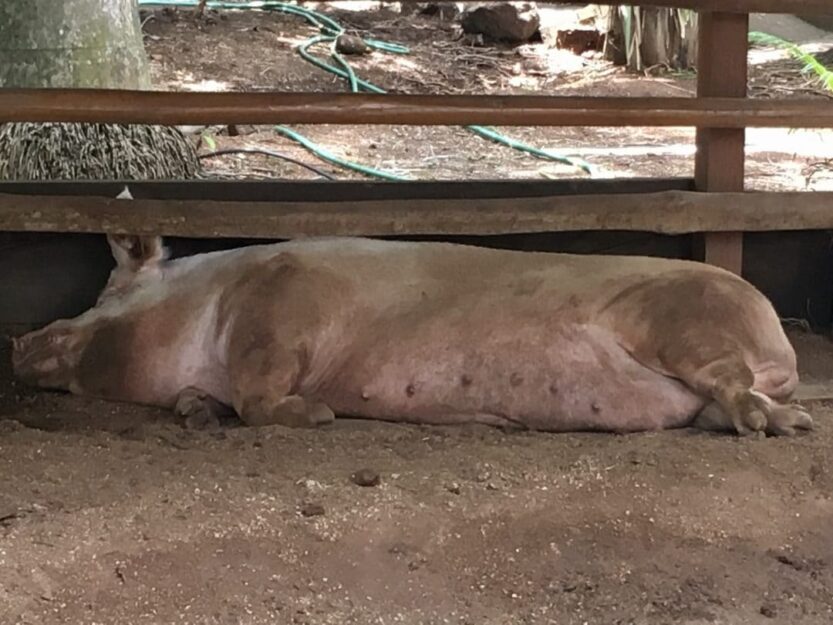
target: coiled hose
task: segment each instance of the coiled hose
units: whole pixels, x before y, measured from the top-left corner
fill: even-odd
[[[244,2],[228,2],[220,0],[209,0],[207,7],[217,9],[255,9],[276,11],[300,17],[319,29],[319,34],[312,37],[297,47],[298,54],[310,64],[344,79],[348,82],[351,92],[357,93],[363,91],[379,94],[387,94],[384,89],[357,76],[348,62],[336,51],[335,42],[346,30],[330,17],[304,7],[271,0],[252,0]],[[539,158],[565,164],[578,168],[593,177],[595,172],[592,166],[583,160],[569,157],[538,148],[508,137],[488,127],[469,125],[466,129],[483,138]],[[391,181],[404,181],[408,179],[393,173],[372,168],[342,158],[322,148],[299,133],[284,126],[275,126],[276,132],[295,141],[319,158],[334,165],[361,173],[368,176]],[[374,39],[363,39],[364,43],[371,49],[394,54],[406,54],[410,52],[407,47]],[[137,0],[140,6],[164,6],[197,7],[197,0]],[[330,44],[331,58],[336,64],[329,63],[310,53],[310,48],[323,43]]]

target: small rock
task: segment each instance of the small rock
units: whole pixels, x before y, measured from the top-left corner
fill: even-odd
[[[415,571],[422,567],[423,565],[427,563],[427,559],[420,555],[418,553],[416,559],[409,561],[407,566],[409,571]]]
[[[777,610],[774,605],[768,603],[761,606],[760,611],[761,615],[768,618],[775,618],[777,615]]]
[[[232,124],[225,127],[225,132],[230,136],[240,136],[254,134],[257,130],[255,126],[251,125]]]
[[[308,502],[301,506],[300,510],[301,514],[305,517],[321,516],[325,514],[324,506],[318,503]]]
[[[361,37],[347,34],[341,34],[336,41],[336,48],[337,52],[348,55],[359,55],[368,54],[371,50],[370,48]]]
[[[576,54],[582,54],[589,51],[596,51],[604,49],[605,39],[605,34],[600,32],[594,28],[589,29],[564,30],[557,33],[556,40],[556,48],[569,50]]]
[[[458,496],[461,492],[461,487],[457,482],[453,482],[445,485],[445,489],[449,492]]]
[[[379,473],[370,469],[361,469],[351,475],[351,479],[354,484],[364,487],[375,487],[381,482]]]
[[[824,475],[824,471],[823,467],[819,464],[812,464],[809,469],[809,475],[810,481],[814,483],[819,481]]]
[[[324,490],[324,486],[319,482],[315,480],[310,479],[306,479],[298,482],[304,489],[311,493],[316,493],[320,492]]]

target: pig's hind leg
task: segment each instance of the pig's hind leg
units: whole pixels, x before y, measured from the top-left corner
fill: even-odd
[[[778,404],[764,394],[752,391],[761,411],[766,415],[765,433],[775,436],[794,436],[797,429],[808,430],[813,429],[813,419],[804,407],[796,403],[790,404]],[[692,423],[693,427],[708,431],[732,431],[736,428],[730,415],[721,406],[718,402],[714,401],[706,405],[696,417]]]
[[[637,360],[657,371],[681,381],[707,402],[707,406],[699,415],[692,415],[692,424],[705,428],[733,430],[742,435],[755,433],[790,434],[797,428],[806,429],[813,424],[804,409],[787,404],[798,383],[795,353],[782,329],[777,315],[770,302],[751,285],[734,276],[697,270],[675,273],[661,279],[646,281],[616,296],[604,311],[605,321],[618,330],[622,342]]]
[[[768,384],[759,380],[741,356],[743,352],[739,346],[734,350],[725,350],[727,343],[723,343],[720,354],[708,359],[709,350],[702,347],[664,362],[671,373],[682,380],[698,393],[713,400],[696,416],[691,425],[708,430],[733,430],[742,435],[760,432],[776,435],[793,435],[796,429],[812,429],[812,419],[805,409],[796,404],[782,404],[775,400],[783,384]],[[785,367],[776,367],[775,378],[789,379],[792,373]]]

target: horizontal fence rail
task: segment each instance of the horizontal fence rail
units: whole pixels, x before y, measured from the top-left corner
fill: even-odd
[[[694,178],[683,177],[663,178],[647,178],[550,179],[448,180],[433,180],[398,182],[387,182],[355,180],[321,181],[295,180],[237,180],[117,181],[0,181],[0,194],[94,196],[114,198],[127,186],[135,199],[153,199],[268,202],[276,200],[296,202],[320,202],[337,200],[385,200],[432,199],[441,202],[458,199],[538,197],[542,196],[633,193],[654,193],[673,190],[695,191]]]
[[[634,0],[625,3],[614,0],[595,0],[592,4],[611,5],[625,4],[635,6],[651,6],[681,8],[702,11],[736,13],[788,13],[792,14],[827,13],[833,13],[830,0]],[[539,4],[580,4],[573,0],[538,0]],[[403,4],[417,3],[423,0],[402,0]],[[480,0],[461,0],[465,3],[469,4]],[[209,8],[212,0],[208,0]]]
[[[804,193],[800,192],[735,193],[667,191],[656,193],[578,195],[559,195],[547,197],[438,199],[398,199],[324,202],[171,200],[137,199],[130,201],[91,196],[41,196],[0,194],[0,230],[50,232],[155,234],[186,237],[275,239],[317,236],[470,235],[606,230],[677,234],[715,232],[833,229],[833,192]]]
[[[233,123],[246,124],[349,124],[456,125],[483,124],[507,126],[691,126],[717,128],[771,127],[833,127],[833,103],[821,100],[751,100],[740,98],[632,98],[612,97],[387,95],[336,93],[196,93],[114,90],[68,89],[35,89],[31,90],[0,90],[0,122],[60,122],[160,124],[164,125]]]
[[[741,13],[787,13],[791,14],[828,13],[833,13],[833,7],[830,0],[644,0],[635,0],[628,2],[618,2],[614,0],[595,0],[593,4],[610,5],[625,4],[635,6],[655,6],[690,9],[699,11]],[[540,4],[577,4],[575,0],[538,0]],[[404,0],[405,3],[414,3],[420,0]],[[477,0],[462,0],[469,3]]]

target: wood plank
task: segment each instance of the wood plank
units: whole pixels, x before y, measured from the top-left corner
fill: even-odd
[[[719,11],[729,13],[767,13],[802,14],[832,13],[833,9],[829,0],[631,0],[625,4],[636,6],[653,6],[695,9],[701,11]],[[577,5],[576,0],[538,0],[540,4],[562,4]],[[596,0],[593,4],[610,5],[624,4],[619,0]],[[423,0],[401,0],[405,3],[415,3]],[[461,0],[465,3],[473,3],[479,0]]]
[[[0,181],[0,194],[5,193],[40,195],[86,195],[114,197],[128,184],[134,198],[266,201],[278,199],[286,201],[379,200],[475,198],[508,198],[561,195],[637,193],[653,193],[672,190],[694,191],[694,179],[676,178],[559,179],[479,180],[384,182],[357,180],[329,181],[238,181],[216,180],[150,181]]]
[[[711,232],[704,233],[702,261],[729,270],[738,275],[742,275],[743,263],[743,232]]]
[[[722,13],[701,13],[699,26],[698,97],[734,97],[746,104],[748,65],[747,59],[749,15]],[[695,173],[696,186],[699,191],[718,192],[743,191],[745,174],[745,129],[709,128],[698,128]],[[743,246],[743,232],[738,232],[706,233],[704,243],[704,260],[738,274],[742,274]]]
[[[771,231],[833,229],[833,192],[799,193],[710,193],[672,191],[648,194],[557,195],[549,197],[457,199],[428,199],[310,202],[262,202],[136,199],[130,202],[94,196],[40,196],[0,194],[0,230],[14,231],[159,234],[173,236],[208,238],[236,237],[262,239],[341,235],[479,235],[571,231],[632,231],[678,234],[704,232]]]
[[[799,402],[810,402],[833,401],[833,383],[828,382],[822,383],[800,383],[794,394],[793,399]]]
[[[829,13],[833,11],[829,0],[632,0],[626,4],[637,6],[654,6],[680,8],[688,8],[701,11],[720,11],[728,13],[765,13],[806,14]],[[542,4],[566,4],[573,5],[577,4],[575,0],[538,0]],[[617,5],[623,2],[615,0],[597,0],[594,4],[609,5]],[[418,2],[422,0],[401,0],[406,3]],[[471,3],[478,0],[462,0],[466,3]]]
[[[830,0],[631,0],[625,4],[637,6],[656,6],[695,9],[701,11],[718,11],[728,13],[774,13],[795,14],[799,13],[812,14],[833,12]],[[576,4],[575,0],[538,0],[542,4]],[[597,0],[594,4],[609,5],[616,5],[624,3],[614,0]],[[420,0],[403,0],[407,2],[415,2]],[[472,2],[476,0],[462,0],[466,2]]]
[[[335,93],[205,93],[76,89],[38,89],[34,90],[0,90],[0,122],[52,122],[178,124],[368,124],[443,125],[488,124],[511,126],[695,126],[715,128],[772,127],[833,127],[833,108],[828,101],[804,100],[740,100],[733,98],[626,98],[537,96],[494,96],[390,95]]]

